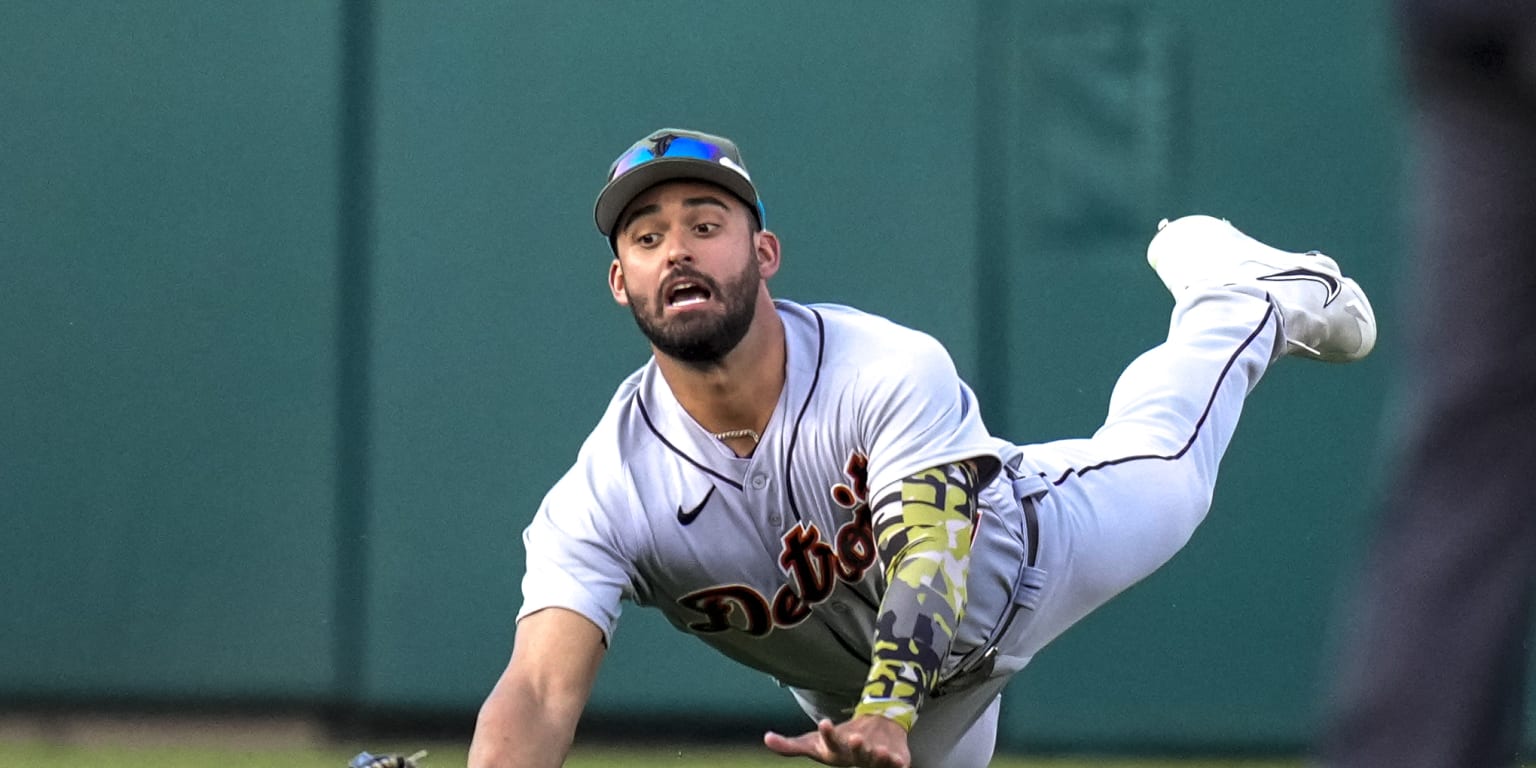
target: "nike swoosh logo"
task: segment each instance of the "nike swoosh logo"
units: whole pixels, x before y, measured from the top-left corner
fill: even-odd
[[[716,490],[716,488],[713,484],[702,500],[695,506],[689,510],[685,511],[680,505],[677,509],[677,518],[680,524],[686,526],[691,524],[696,519]]]
[[[1340,295],[1342,287],[1339,280],[1330,275],[1304,268],[1297,268],[1277,273],[1258,278],[1259,280],[1274,281],[1306,281],[1315,282],[1323,286],[1327,292],[1323,307],[1330,305]]]

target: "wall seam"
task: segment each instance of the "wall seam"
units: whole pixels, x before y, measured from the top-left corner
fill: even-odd
[[[335,583],[333,618],[334,707],[355,711],[363,688],[368,621],[366,589],[369,572],[368,541],[371,500],[371,439],[372,263],[373,259],[375,0],[341,0],[338,145],[339,169],[337,279],[337,329],[338,363],[336,384]]]

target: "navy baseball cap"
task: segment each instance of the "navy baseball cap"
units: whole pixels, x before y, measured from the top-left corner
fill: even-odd
[[[718,185],[741,199],[753,212],[760,227],[764,225],[765,216],[762,203],[735,144],[724,137],[688,130],[665,128],[653,133],[633,145],[616,159],[609,169],[607,182],[596,200],[594,214],[597,229],[611,240],[620,215],[632,200],[647,189],[661,182],[678,179],[694,179]]]

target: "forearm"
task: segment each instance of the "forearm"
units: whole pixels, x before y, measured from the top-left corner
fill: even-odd
[[[871,669],[856,714],[884,716],[910,729],[922,700],[937,682],[942,663],[951,646],[965,607],[970,547],[973,533],[978,480],[974,464],[963,462],[920,472],[902,481],[899,489],[877,500],[874,521],[877,549],[885,569],[886,591],[879,608]]]
[[[469,754],[468,768],[558,768],[563,762],[571,746],[582,707],[579,700],[572,702],[550,701],[524,686],[505,679],[499,682],[480,710]]]
[[[552,608],[531,613],[519,622],[514,650],[507,667],[481,708],[468,760],[469,768],[555,768],[564,761],[592,686],[604,648],[602,631],[587,618],[566,609]]]

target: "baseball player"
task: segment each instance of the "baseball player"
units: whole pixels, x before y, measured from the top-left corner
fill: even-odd
[[[849,307],[774,300],[766,284],[781,266],[780,242],[764,225],[764,208],[735,144],[719,136],[665,128],[636,143],[615,161],[595,205],[596,224],[613,249],[607,286],[652,344],[653,359],[623,381],[571,468],[551,489],[524,535],[528,563],[511,662],[482,707],[471,751],[470,766],[556,766],[563,760],[624,601],[655,607],[676,627],[786,687],[817,726],[802,735],[765,734],[767,749],[835,766],[978,768],[991,760],[1002,688],[1045,645],[1095,608],[1154,571],[1184,545],[1208,510],[1218,466],[1247,396],[1270,364],[1286,354],[1342,363],[1366,356],[1375,342],[1375,318],[1364,293],[1324,255],[1281,252],[1247,237],[1222,220],[1196,215],[1165,224],[1148,247],[1148,259],[1176,299],[1168,340],[1131,363],[1114,388],[1106,423],[1090,438],[1022,446],[991,436],[945,349],[930,336]]]

